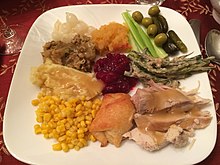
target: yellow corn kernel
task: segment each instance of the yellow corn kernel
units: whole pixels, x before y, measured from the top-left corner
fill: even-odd
[[[42,117],[38,115],[36,118],[36,120],[38,123],[42,123],[43,121],[43,117]]]
[[[94,102],[94,104],[101,105],[101,100],[99,99],[95,99]]]
[[[74,146],[74,149],[77,151],[81,150],[80,149],[80,147],[78,146]]]
[[[39,124],[36,124],[35,126],[34,124],[34,128],[35,134],[41,134],[41,128]]]
[[[88,108],[92,108],[92,104],[93,105],[91,101],[86,101],[84,104],[85,107]]]
[[[84,145],[82,142],[78,142],[77,145],[78,146],[81,148],[85,146]]]
[[[75,109],[77,111],[83,110],[82,109],[82,104],[78,104]]]
[[[77,131],[78,134],[80,134],[84,133],[84,129],[83,128],[79,128]]]
[[[88,126],[89,124],[90,126],[91,122],[90,120],[86,120],[85,122]]]
[[[62,142],[66,140],[66,135],[64,135],[58,138],[59,143],[60,142]]]
[[[65,105],[61,104],[59,104],[59,109],[64,109],[65,107]]]
[[[54,151],[58,151],[62,150],[62,147],[60,143],[55,143],[57,144],[53,144],[52,147]]]
[[[42,131],[42,134],[47,134],[48,132],[48,130],[46,129],[42,129],[41,133]]]
[[[42,129],[47,129],[48,128],[48,124],[46,123],[42,123],[41,126]]]
[[[48,138],[53,138],[53,133],[51,131],[48,135]]]
[[[77,135],[76,131],[75,133],[74,131],[71,136],[72,139],[76,139]]]
[[[89,115],[88,114],[85,118],[86,120],[91,121],[92,121],[92,117]]]
[[[85,134],[83,133],[79,134],[77,136],[80,140],[80,138],[84,138],[85,136]]]
[[[43,117],[44,122],[49,122],[52,116],[50,113],[45,113]]]
[[[63,104],[67,107],[71,107],[71,103],[70,102],[66,102]]]
[[[45,133],[44,136],[44,138],[48,139],[49,138],[49,134],[47,133]]]
[[[96,112],[96,110],[92,110],[91,113],[92,114],[92,118],[95,118]]]
[[[65,141],[67,144],[71,143],[72,139],[71,137],[67,137]]]
[[[80,110],[81,111],[76,111],[78,112],[74,115],[77,117],[83,114],[84,113]]]
[[[42,132],[41,133],[41,128],[36,128],[35,130],[34,128],[35,134],[41,134]]]
[[[79,142],[80,142],[84,145],[82,146],[87,146],[87,141],[85,139],[81,138],[79,138]]]
[[[70,130],[68,129],[72,126],[68,123],[69,122],[65,123],[65,126],[66,130]]]
[[[75,146],[71,143],[67,144],[69,148],[69,149],[73,149],[74,147]]]
[[[31,100],[33,101],[31,102],[33,106],[38,106],[39,104],[39,100],[37,99],[33,99],[35,100]]]
[[[69,117],[67,117],[67,121],[71,126],[73,123],[73,119]]]
[[[73,139],[71,142],[71,144],[75,145],[74,146],[78,144],[79,140],[78,142],[78,139]]]
[[[65,130],[66,130],[64,125],[60,124],[62,125],[57,126],[56,129],[56,130],[58,133],[65,132]]]
[[[81,124],[79,123],[77,123],[77,127],[78,129],[81,128]]]
[[[69,130],[66,131],[66,136],[71,137],[71,136],[73,132],[72,132]]]
[[[80,124],[82,127],[86,127],[86,124],[84,120],[83,119],[80,123]]]
[[[53,104],[51,106],[50,104],[50,109],[53,110],[57,109],[57,105]]]
[[[73,132],[74,132],[78,129],[77,128],[74,124],[69,130]]]
[[[68,152],[69,150],[69,148],[67,144],[63,143],[61,143],[62,150],[65,152]]]
[[[91,134],[89,137],[89,139],[93,142],[97,141],[96,140],[96,138]]]
[[[51,128],[56,128],[56,126],[57,124],[53,121],[50,120],[48,123],[48,127]]]
[[[54,138],[57,139],[59,138],[59,135],[56,130],[53,130],[52,133]]]
[[[83,128],[85,133],[86,132],[88,131],[88,128]]]

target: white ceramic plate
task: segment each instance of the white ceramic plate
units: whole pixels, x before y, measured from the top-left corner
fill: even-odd
[[[64,165],[75,164],[80,165],[85,164],[108,165],[132,165],[136,164],[141,165],[152,164],[192,164],[200,162],[210,154],[214,147],[216,140],[216,116],[213,101],[205,110],[209,110],[213,118],[211,124],[205,129],[196,131],[195,142],[191,149],[187,147],[181,149],[177,149],[169,146],[157,152],[149,152],[142,149],[132,141],[125,141],[119,149],[111,145],[100,148],[100,142],[93,143],[79,151],[71,150],[67,153],[53,151],[51,146],[55,141],[44,139],[42,135],[35,135],[33,127],[36,123],[35,118],[35,108],[31,104],[31,100],[37,97],[39,89],[31,83],[29,78],[31,67],[40,65],[42,62],[41,53],[44,43],[51,40],[51,33],[55,22],[58,19],[64,22],[66,16],[65,12],[72,12],[80,19],[88,24],[98,28],[100,25],[107,24],[112,21],[122,23],[123,19],[121,13],[127,10],[133,11],[138,10],[145,14],[150,6],[144,5],[83,5],[81,6],[70,6],[53,9],[42,14],[34,23],[29,32],[20,56],[17,65],[11,85],[4,117],[3,130],[4,140],[7,148],[12,155],[19,160],[29,164],[56,165],[66,164]],[[171,9],[160,7],[162,13],[167,19],[170,29],[174,29],[179,36],[186,44],[190,52],[194,52],[193,55],[200,54],[200,50],[190,26],[183,16]],[[212,95],[207,74],[203,73],[193,76],[181,82],[188,89],[192,89],[198,86],[198,81],[200,81],[200,96],[212,99]]]

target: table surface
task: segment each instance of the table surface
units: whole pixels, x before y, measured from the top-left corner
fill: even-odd
[[[36,18],[44,12],[50,9],[61,6],[71,5],[94,4],[135,4],[135,0],[80,0],[76,2],[75,0],[20,0],[12,0],[8,1],[0,1],[0,15],[6,20],[7,24],[15,24],[19,23],[23,26],[21,34],[25,37]],[[212,8],[209,0],[167,0],[161,5],[173,9],[185,16],[187,20],[194,19],[201,19],[201,35],[200,46],[202,54],[205,56],[205,52],[204,45],[205,37],[209,30],[214,29],[220,30],[220,25],[213,19],[212,14]],[[7,165],[7,164],[20,165],[24,164],[11,156],[6,147],[3,140],[3,129],[2,131],[4,111],[12,77],[15,69],[19,54],[11,56],[0,56],[0,164]],[[217,82],[220,78],[220,67],[214,64],[215,68],[209,74],[209,78],[212,90],[218,122],[220,121],[219,110],[220,96],[218,92],[220,89],[220,83]],[[215,147],[210,155],[204,160],[198,164],[205,165],[213,165],[220,164],[220,127],[218,126],[218,132],[217,141]]]

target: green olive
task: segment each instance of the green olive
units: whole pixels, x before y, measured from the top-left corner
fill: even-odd
[[[159,33],[159,34],[155,36],[154,41],[156,45],[161,47],[167,40],[167,35],[164,33]]]
[[[158,6],[156,5],[153,6],[149,8],[151,9],[148,10],[148,14],[151,16],[157,16],[160,12],[160,10]]]
[[[152,24],[148,26],[147,30],[147,34],[151,37],[155,37],[157,33],[157,26],[154,24]]]
[[[153,24],[153,22],[152,18],[148,17],[144,17],[146,18],[143,18],[141,24],[145,27],[147,28],[149,25]]]
[[[132,17],[137,23],[141,23],[141,22],[143,18],[143,16],[141,12],[140,11],[136,11],[132,13]]]

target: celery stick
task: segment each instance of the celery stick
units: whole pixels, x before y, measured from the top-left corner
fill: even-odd
[[[146,47],[143,40],[134,24],[133,23],[129,18],[128,15],[130,14],[127,12],[123,12],[122,15],[124,20],[129,28],[130,31],[136,42],[141,50],[144,50]]]
[[[160,58],[164,58],[168,56],[168,55],[162,47],[159,47],[155,44],[154,39],[148,36],[150,39],[150,41],[152,44],[153,45],[158,57]]]
[[[132,50],[139,52],[140,50],[140,48],[139,48],[137,43],[133,36],[132,37],[132,33],[129,31],[128,37],[129,39],[130,45],[131,43]]]
[[[141,50],[142,51],[147,50],[151,56],[156,57],[163,58],[168,56],[168,55],[163,49],[163,48],[156,46],[153,39],[148,36],[146,32],[142,29],[141,25],[140,25],[136,22],[135,21],[130,14],[129,14],[128,11],[124,12],[123,11],[122,15],[131,32],[132,36]]]
[[[154,47],[151,42],[149,37],[144,31],[138,23],[136,22],[135,21],[129,13],[127,11],[128,15],[127,14],[128,18],[132,21],[130,22],[133,22],[134,26],[137,28],[140,35],[142,39],[143,40],[146,47],[149,51],[152,56],[154,57],[158,57],[157,53]]]

